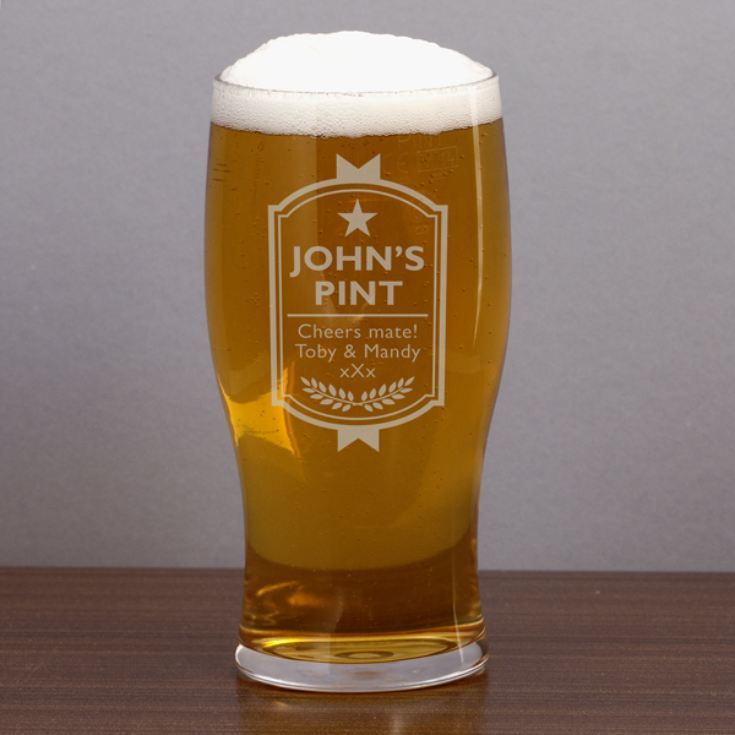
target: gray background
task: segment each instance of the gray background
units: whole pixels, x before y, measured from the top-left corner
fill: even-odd
[[[209,360],[202,287],[202,220],[210,80],[222,67],[271,36],[292,32],[354,28],[402,33],[437,40],[494,66],[502,77],[514,222],[514,304],[507,366],[488,451],[481,522],[481,564],[490,568],[735,569],[735,293],[735,164],[734,3],[709,1],[405,2],[378,0],[312,2],[72,1],[6,0],[0,11],[0,463],[0,564],[239,565],[242,555],[240,499],[234,459]]]

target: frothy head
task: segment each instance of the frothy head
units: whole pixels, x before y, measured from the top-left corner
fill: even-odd
[[[501,105],[497,78],[490,69],[457,52],[426,41],[383,34],[344,31],[330,34],[300,34],[272,39],[224,70],[215,82],[212,115],[213,122],[227,127],[277,134],[297,134],[317,136],[351,136],[438,132],[489,122],[501,116]]]

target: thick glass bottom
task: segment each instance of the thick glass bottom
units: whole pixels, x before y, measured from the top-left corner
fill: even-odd
[[[310,691],[339,692],[374,692],[413,689],[435,686],[473,675],[483,670],[487,657],[487,647],[483,638],[462,647],[436,654],[377,663],[362,662],[358,663],[327,663],[287,658],[262,652],[240,645],[236,648],[235,659],[241,676],[282,688]]]

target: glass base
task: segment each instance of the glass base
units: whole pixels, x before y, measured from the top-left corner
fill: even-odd
[[[477,674],[483,670],[487,657],[487,645],[482,639],[457,649],[439,654],[384,663],[322,663],[289,659],[264,653],[239,645],[236,650],[235,659],[240,674],[244,677],[281,688],[310,691],[337,692],[374,692],[413,689],[435,686]]]

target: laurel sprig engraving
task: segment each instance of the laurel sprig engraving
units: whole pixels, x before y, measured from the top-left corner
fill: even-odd
[[[412,376],[408,378],[402,378],[389,384],[385,383],[381,385],[362,392],[358,397],[350,390],[324,383],[314,378],[309,379],[301,377],[304,392],[320,405],[329,407],[334,411],[349,412],[354,407],[362,407],[369,413],[383,410],[394,405],[414,389],[410,387],[416,378]]]

